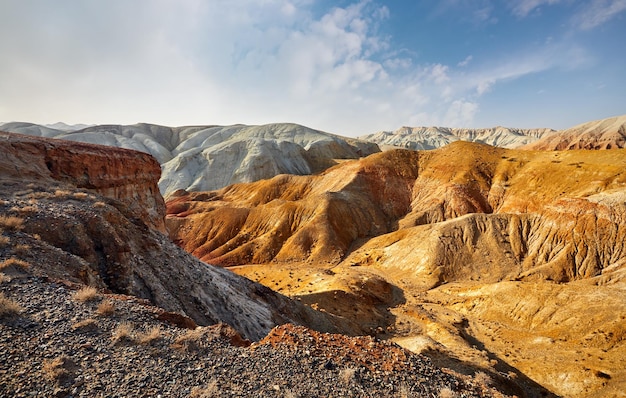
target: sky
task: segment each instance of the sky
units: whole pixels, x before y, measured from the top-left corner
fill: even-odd
[[[355,136],[407,126],[565,128],[589,121],[626,114],[626,0],[391,0],[385,1],[265,0],[0,0],[0,122],[21,121],[40,123],[130,124],[143,122],[174,126],[200,124],[256,124],[291,122],[346,136]]]

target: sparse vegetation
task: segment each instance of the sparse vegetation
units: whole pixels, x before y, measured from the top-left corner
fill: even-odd
[[[446,387],[446,388],[441,389],[439,392],[439,398],[456,398],[457,396],[457,394],[451,389]]]
[[[0,228],[5,230],[14,231],[21,230],[23,227],[24,219],[20,217],[14,216],[0,216]]]
[[[349,367],[342,369],[340,372],[340,377],[342,381],[346,384],[349,384],[355,377],[355,376],[357,369],[354,367]]]
[[[54,196],[58,198],[63,198],[71,195],[71,192],[66,190],[57,189],[54,193]]]
[[[115,344],[126,342],[132,342],[134,337],[134,328],[132,324],[127,322],[121,322],[115,329],[112,334],[112,343]]]
[[[0,235],[0,248],[6,247],[10,242],[10,238],[6,236],[2,235]]]
[[[138,337],[138,339],[139,343],[144,344],[151,344],[163,338],[163,332],[159,325],[153,327],[145,333],[141,333]]]
[[[13,257],[10,258],[5,260],[1,262],[0,263],[0,271],[2,271],[10,267],[25,269],[29,268],[30,264],[27,262],[23,260]]]
[[[95,320],[91,318],[80,321],[72,325],[72,329],[75,330],[89,331],[90,332],[97,331],[99,328],[96,320]]]
[[[82,200],[87,199],[89,195],[87,193],[83,192],[77,192],[72,195],[74,199]]]
[[[46,377],[51,380],[59,384],[64,384],[65,382],[73,377],[73,374],[77,368],[76,364],[66,355],[62,355],[50,360],[45,360],[43,363],[43,372]]]
[[[201,328],[197,328],[193,330],[189,330],[185,333],[177,337],[171,347],[178,349],[186,351],[196,351],[200,349],[199,342],[202,338],[203,334],[203,330]]]
[[[114,303],[110,300],[103,300],[98,306],[96,310],[96,314],[102,316],[109,316],[115,313],[115,307]]]
[[[190,394],[190,398],[211,398],[217,396],[219,390],[219,386],[217,380],[213,377],[205,387],[192,387]]]
[[[0,291],[0,319],[9,318],[18,314],[23,311],[23,308],[16,302],[8,298]]]
[[[99,296],[98,292],[95,287],[90,286],[86,286],[77,291],[73,294],[73,298],[78,301],[81,302],[85,302],[94,301],[99,298]]]
[[[106,206],[106,204],[105,203],[101,201],[98,201],[93,204],[93,207],[97,208],[101,208]]]
[[[492,385],[493,383],[493,379],[487,374],[484,372],[480,371],[475,373],[474,378],[476,382],[483,386],[488,387]]]
[[[16,244],[13,249],[16,254],[20,254],[22,255],[26,254],[30,251],[31,247],[30,245],[24,244]]]

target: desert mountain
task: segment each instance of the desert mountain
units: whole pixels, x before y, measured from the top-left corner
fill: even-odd
[[[46,396],[62,397],[147,396],[194,397],[258,396],[356,396],[360,397],[423,396],[501,397],[524,394],[521,388],[475,368],[462,374],[433,363],[428,357],[407,351],[394,343],[379,341],[371,337],[353,337],[324,333],[289,324],[269,330],[275,325],[290,322],[305,324],[321,331],[356,330],[350,320],[320,312],[229,271],[202,263],[173,244],[162,232],[164,203],[157,189],[160,165],[148,154],[116,148],[0,132],[0,395],[13,397]],[[239,333],[250,339],[262,340],[252,346]],[[229,322],[237,331],[229,326],[215,322]]]
[[[394,131],[383,131],[359,137],[360,139],[378,144],[380,147],[401,148],[416,150],[426,150],[439,148],[459,140],[480,143],[507,148],[514,148],[531,143],[543,136],[555,131],[547,128],[533,129],[524,129],[499,127],[476,129],[436,127],[403,127]]]
[[[20,260],[30,263],[33,269],[49,276],[146,299],[168,311],[183,313],[202,326],[224,321],[233,326],[246,338],[257,340],[265,336],[273,326],[288,322],[308,325],[326,331],[338,330],[332,318],[274,292],[263,286],[224,270],[202,263],[177,247],[163,234],[164,204],[157,187],[160,170],[159,164],[149,155],[129,150],[5,133],[0,133],[0,219],[2,226],[2,239],[23,248],[17,251],[0,249],[2,260],[10,260],[17,254]]]
[[[626,222],[626,150],[545,152],[512,150],[459,141],[434,151],[394,150],[343,163],[315,176],[278,176],[268,180],[230,186],[220,190],[201,193],[182,193],[168,201],[166,224],[173,238],[185,249],[208,262],[224,266],[333,314],[346,317],[415,351],[456,355],[459,369],[468,363],[488,368],[519,381],[523,374],[559,395],[575,397],[617,396],[626,389]]]
[[[586,123],[564,130],[544,135],[540,140],[525,145],[520,149],[541,150],[601,149],[625,148],[626,144],[626,115],[599,120]]]
[[[258,126],[235,125],[231,126],[205,126],[171,127],[146,124],[138,124],[129,126],[115,125],[105,125],[93,126],[74,131],[66,131],[28,123],[13,122],[0,126],[0,130],[10,132],[132,149],[151,154],[162,166],[162,175],[159,185],[162,195],[167,196],[179,189],[192,191],[215,190],[234,183],[255,181],[272,177],[279,174],[290,174],[299,175],[317,173],[337,163],[337,159],[354,159],[379,151],[378,147],[374,144],[350,138],[341,137],[295,124],[274,124]]]

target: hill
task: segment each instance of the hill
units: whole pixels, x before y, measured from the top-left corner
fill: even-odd
[[[576,397],[615,396],[624,389],[626,348],[624,277],[626,273],[626,223],[626,150],[549,152],[510,150],[460,141],[434,151],[394,150],[343,163],[315,176],[279,176],[269,180],[230,186],[214,192],[180,194],[168,200],[166,224],[174,240],[188,251],[210,263],[219,264],[332,314],[349,318],[383,337],[392,339],[416,351],[457,356],[457,370],[469,363],[505,373],[517,371],[560,395]]]
[[[626,145],[626,115],[599,120],[586,123],[564,130],[545,135],[539,140],[521,147],[521,149],[538,150],[560,150],[583,149],[607,149],[624,148]]]
[[[480,143],[507,148],[514,148],[531,143],[544,136],[555,131],[547,128],[529,129],[523,129],[499,127],[477,129],[436,127],[403,127],[394,131],[383,131],[358,137],[362,140],[372,142],[384,148],[400,148],[416,150],[427,150],[439,148],[459,140]]]
[[[214,190],[237,182],[250,182],[273,177],[279,174],[291,174],[300,175],[317,173],[337,163],[338,159],[353,159],[380,151],[376,145],[355,139],[338,136],[294,124],[273,124],[258,126],[235,125],[231,126],[203,126],[169,127],[141,123],[129,126],[115,125],[99,125],[73,131],[66,131],[28,123],[14,122],[0,126],[0,131],[5,131],[30,135],[104,145],[135,150],[151,154],[162,165],[162,176],[158,186],[165,197],[180,188],[191,191]]]

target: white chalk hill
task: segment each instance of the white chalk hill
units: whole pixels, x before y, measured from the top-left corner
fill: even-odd
[[[241,125],[225,126],[198,126],[170,127],[140,123],[133,125],[101,125],[72,130],[69,125],[62,130],[30,123],[12,122],[0,126],[0,130],[10,132],[105,145],[136,150],[152,154],[162,166],[162,175],[159,185],[162,194],[166,197],[178,189],[193,191],[215,190],[235,183],[248,182],[269,178],[279,174],[294,174],[301,175],[317,173],[335,164],[337,159],[354,159],[380,151],[377,145],[356,139],[343,137],[308,128],[300,125],[283,123],[254,126]]]

